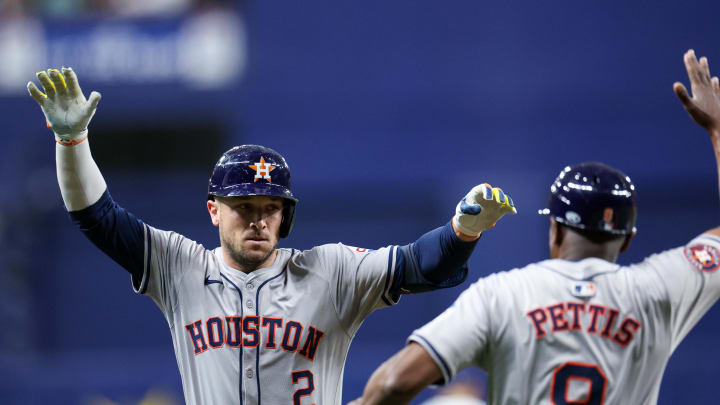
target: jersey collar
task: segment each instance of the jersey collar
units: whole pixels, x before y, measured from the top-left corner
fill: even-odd
[[[291,255],[289,249],[277,249],[278,254],[273,264],[270,266],[258,269],[250,273],[245,273],[229,266],[225,263],[221,248],[220,246],[213,251],[220,264],[220,274],[219,278],[222,279],[223,283],[227,287],[228,280],[236,284],[243,284],[251,282],[260,283],[277,274],[284,269]]]
[[[609,273],[617,271],[620,267],[618,264],[597,258],[587,258],[577,261],[572,261],[560,259],[550,259],[538,263],[538,266],[560,274],[566,277],[576,280],[589,280],[601,274]]]

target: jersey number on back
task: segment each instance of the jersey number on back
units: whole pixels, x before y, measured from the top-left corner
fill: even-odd
[[[602,405],[604,401],[607,381],[605,375],[597,365],[569,362],[562,365],[555,370],[552,381],[551,390],[551,403],[557,405],[579,404],[594,405]],[[569,394],[573,396],[568,399]]]
[[[302,405],[301,403],[302,397],[311,395],[315,388],[314,383],[314,378],[312,372],[308,370],[304,370],[300,371],[296,371],[292,372],[291,376],[293,385],[298,384],[301,379],[307,379],[307,385],[305,388],[301,388],[297,389],[293,395],[293,405]]]

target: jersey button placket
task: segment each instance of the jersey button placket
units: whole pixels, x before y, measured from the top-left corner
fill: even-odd
[[[240,376],[245,378],[245,383],[243,383],[244,403],[259,403],[259,388],[257,384],[257,374],[255,369],[257,350],[258,350],[257,346],[243,346],[242,351],[242,363],[244,367],[244,371],[242,371]],[[247,284],[251,284],[249,280],[245,285],[245,298],[242,304],[245,307],[244,316],[255,316],[255,301],[247,295],[254,296],[251,294],[247,294]],[[254,379],[256,381],[249,382]]]

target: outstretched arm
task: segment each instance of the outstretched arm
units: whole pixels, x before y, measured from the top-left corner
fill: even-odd
[[[691,85],[692,97],[690,97],[687,90],[683,84],[679,82],[674,83],[673,89],[687,111],[695,122],[707,130],[710,136],[716,159],[720,191],[720,82],[718,77],[711,77],[707,57],[701,57],[698,61],[693,50],[688,50],[684,56],[684,61]],[[720,227],[713,229],[707,232],[720,237]]]
[[[457,205],[455,215],[447,225],[426,233],[414,243],[399,247],[398,270],[390,292],[396,295],[403,293],[417,293],[440,288],[452,287],[464,281],[468,272],[466,263],[473,251],[477,241],[483,232],[494,227],[496,222],[506,214],[515,214],[516,210],[512,199],[499,188],[485,183],[472,188],[464,198]]]
[[[62,73],[56,69],[38,72],[37,77],[46,93],[40,92],[32,81],[27,84],[29,93],[40,106],[45,116],[48,127],[54,131],[56,143],[56,165],[58,180],[64,202],[68,211],[77,211],[88,207],[99,200],[106,189],[106,184],[97,166],[92,158],[87,140],[88,133],[87,128],[101,97],[99,93],[93,91],[87,101],[80,88],[75,72],[70,68],[62,68]]]
[[[55,133],[56,147],[56,162],[57,176],[64,203],[73,221],[94,244],[132,274],[134,283],[138,288],[146,265],[145,254],[145,229],[144,224],[113,201],[109,193],[104,179],[90,153],[87,128],[94,114],[101,96],[96,92],[92,92],[87,100],[84,96],[75,73],[71,68],[62,68],[62,72],[56,69],[38,72],[37,77],[42,86],[44,94],[31,81],[27,86],[30,95],[40,106],[46,118],[47,126]]]
[[[411,343],[383,364],[373,373],[364,390],[363,395],[348,405],[400,405],[407,404],[426,387],[442,379],[442,372],[425,349],[417,344]]]

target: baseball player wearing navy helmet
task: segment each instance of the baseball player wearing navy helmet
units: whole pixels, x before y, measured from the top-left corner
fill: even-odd
[[[615,263],[619,254],[627,249],[636,231],[636,192],[630,178],[618,170],[598,162],[565,167],[551,186],[548,207],[541,212],[550,218],[549,246],[550,259],[481,279],[464,291],[452,306],[428,324],[413,332],[405,348],[381,366],[370,379],[362,397],[351,404],[406,404],[427,385],[448,383],[461,369],[473,366],[483,368],[489,375],[488,404],[656,404],[662,376],[671,353],[720,296],[720,227],[706,231],[683,246],[654,255],[635,265],[621,266]],[[697,60],[692,50],[683,57],[692,84],[693,98],[689,97],[683,85],[676,82],[674,90],[693,119],[709,132],[720,173],[720,88],[717,77],[711,78],[706,58]]]
[[[300,404],[340,404],[344,364],[350,343],[365,318],[376,309],[395,304],[403,293],[414,293],[455,286],[465,279],[468,271],[466,263],[481,233],[493,227],[504,214],[516,212],[511,197],[485,183],[474,187],[459,202],[450,223],[420,236],[414,243],[371,250],[338,244],[322,245],[306,251],[277,247],[279,239],[290,234],[298,201],[291,190],[289,165],[278,152],[259,145],[243,145],[228,150],[218,161],[209,179],[207,207],[212,224],[218,228],[220,247],[210,250],[181,235],[149,226],[115,203],[89,150],[87,128],[101,96],[94,91],[86,101],[72,68],[37,73],[44,92],[29,82],[29,94],[40,104],[48,125],[55,133],[57,174],[64,202],[72,219],[88,238],[130,273],[134,290],[152,298],[168,320],[187,404]]]
[[[637,214],[635,188],[630,178],[618,170],[602,163],[594,162],[587,162],[572,166],[566,166],[559,174],[551,186],[548,207],[540,211],[541,214],[549,215],[557,222],[569,227],[589,232],[598,232],[616,235],[630,235],[637,231],[635,226]]]
[[[234,197],[241,196],[262,195],[279,197],[283,199],[282,221],[279,230],[279,238],[287,238],[294,224],[296,200],[292,193],[290,181],[290,170],[284,158],[273,149],[257,145],[243,145],[234,147],[224,153],[217,162],[209,179],[208,192],[208,200],[212,200],[216,197]]]

